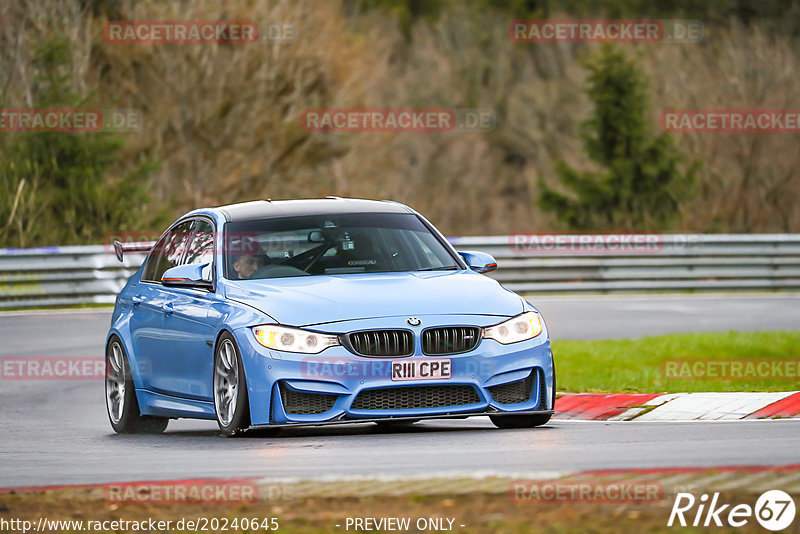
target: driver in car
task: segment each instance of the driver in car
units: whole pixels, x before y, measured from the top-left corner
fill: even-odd
[[[252,278],[258,269],[264,266],[267,262],[265,254],[261,249],[257,241],[249,236],[244,236],[230,241],[228,247],[230,263],[228,264],[239,280],[246,280]]]
[[[250,279],[257,270],[262,266],[263,262],[259,262],[257,255],[243,254],[242,255],[238,255],[233,258],[233,268],[240,280]]]

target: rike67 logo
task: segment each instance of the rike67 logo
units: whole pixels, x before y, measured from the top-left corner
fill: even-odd
[[[672,508],[667,525],[671,527],[676,521],[681,526],[705,527],[714,526],[721,527],[727,525],[733,527],[741,527],[747,525],[753,517],[762,527],[771,531],[780,531],[786,529],[794,521],[796,510],[794,501],[790,495],[780,490],[769,490],[759,496],[753,508],[747,504],[740,504],[734,505],[721,503],[719,498],[720,494],[716,491],[709,502],[709,494],[704,494],[698,499],[691,493],[678,493]]]

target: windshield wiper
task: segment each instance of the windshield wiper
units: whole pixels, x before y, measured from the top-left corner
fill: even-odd
[[[441,266],[439,267],[434,267],[419,269],[416,271],[437,271],[452,270],[456,270],[460,269],[456,266]]]

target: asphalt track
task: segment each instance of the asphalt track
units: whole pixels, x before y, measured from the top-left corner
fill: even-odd
[[[484,418],[419,423],[407,431],[383,435],[371,424],[287,430],[278,438],[255,437],[230,440],[219,437],[214,422],[172,421],[166,434],[158,436],[119,436],[112,433],[106,417],[102,381],[0,381],[0,487],[211,477],[323,478],[350,475],[521,474],[533,472],[683,466],[774,465],[797,463],[800,420],[666,423],[624,422],[553,422],[539,429],[498,431]],[[684,331],[799,329],[800,325],[800,295],[717,296],[557,297],[530,300],[540,306],[555,339],[585,339],[629,337]],[[0,356],[101,356],[110,314],[108,310],[0,314]]]

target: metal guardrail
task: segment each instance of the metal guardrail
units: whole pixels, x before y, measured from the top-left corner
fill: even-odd
[[[499,269],[491,275],[509,289],[525,294],[562,293],[602,293],[672,291],[800,290],[800,234],[742,234],[726,235],[684,234],[643,236],[639,244],[612,239],[608,236],[532,235],[465,237],[449,239],[457,249],[488,252],[498,260]],[[0,249],[0,308],[18,308],[96,303],[112,303],[128,277],[133,274],[146,256],[126,252],[123,263],[117,262],[111,246],[46,247],[27,249]]]
[[[625,292],[769,290],[800,290],[800,234],[712,234],[630,235],[634,240],[639,239],[641,243],[623,243],[604,235],[575,236],[571,235],[553,236],[521,235],[494,237],[467,237],[450,239],[456,248],[479,250],[491,254],[497,259],[499,267],[494,277],[509,289],[525,294],[593,292],[598,293]]]
[[[22,308],[31,307],[113,303],[117,294],[147,256],[140,254],[126,254],[122,263],[117,260],[111,246],[91,245],[87,246],[46,247],[24,249],[0,249],[0,308]]]

